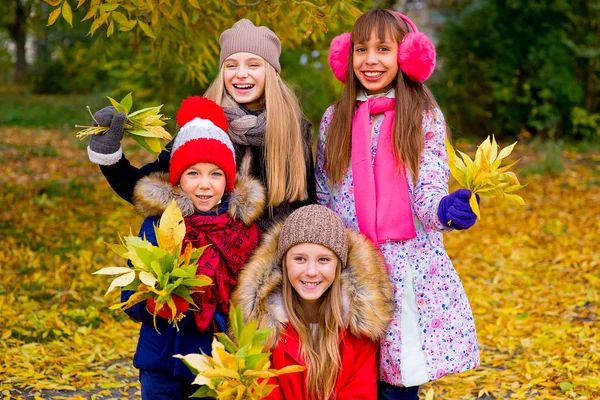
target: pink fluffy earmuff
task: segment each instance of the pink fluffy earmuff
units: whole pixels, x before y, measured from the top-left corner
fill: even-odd
[[[399,46],[398,51],[398,61],[400,69],[413,81],[421,83],[430,77],[435,67],[436,61],[436,51],[434,46],[430,39],[423,33],[418,31],[414,23],[406,16],[398,12],[392,12],[407,23],[413,31],[406,34]],[[350,33],[344,33],[334,38],[331,43],[328,57],[328,61],[335,77],[343,83],[346,83],[348,68],[348,59],[351,46]]]

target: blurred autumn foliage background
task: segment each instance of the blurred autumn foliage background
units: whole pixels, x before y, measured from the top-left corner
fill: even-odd
[[[86,144],[75,139],[74,123],[90,123],[85,105],[94,110],[108,104],[105,96],[120,98],[133,91],[136,108],[164,103],[164,112],[172,117],[183,97],[202,93],[218,69],[218,34],[242,16],[270,26],[283,40],[282,75],[298,92],[308,117],[317,125],[324,108],[335,100],[340,88],[327,68],[327,47],[332,37],[348,29],[358,14],[374,6],[403,11],[434,39],[438,50],[438,67],[428,84],[437,97],[451,127],[455,147],[472,154],[482,138],[493,133],[501,146],[520,140],[511,158],[520,160],[516,172],[527,187],[520,193],[527,203],[524,208],[484,198],[481,221],[470,231],[448,233],[444,239],[471,301],[482,348],[482,366],[476,370],[423,386],[422,399],[600,398],[600,259],[598,248],[600,233],[600,5],[597,0],[555,0],[539,1],[513,0],[339,1],[207,0],[139,1],[133,0],[1,0],[0,31],[0,324],[0,390],[5,398],[139,398],[137,375],[131,364],[139,326],[107,308],[115,299],[103,297],[108,282],[90,272],[120,262],[105,244],[138,229],[142,219],[110,189],[96,166],[87,161]],[[136,166],[153,159],[134,142],[124,141],[124,151]]]

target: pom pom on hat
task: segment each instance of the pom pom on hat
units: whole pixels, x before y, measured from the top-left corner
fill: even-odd
[[[176,122],[181,127],[195,118],[206,119],[210,120],[218,127],[227,133],[228,127],[227,120],[223,110],[220,106],[213,101],[207,98],[198,96],[190,96],[182,101],[181,105],[176,115]]]
[[[170,164],[170,181],[171,185],[177,185],[183,173],[191,166],[202,162],[215,164],[224,171],[226,179],[226,192],[233,190],[236,173],[235,154],[233,144],[227,133],[227,120],[222,108],[213,101],[206,98],[195,96],[183,100],[181,106],[176,115],[177,122],[181,127],[173,142]]]

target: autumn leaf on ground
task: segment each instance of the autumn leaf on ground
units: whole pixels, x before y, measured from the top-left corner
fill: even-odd
[[[2,362],[0,366],[0,391],[14,399],[52,398],[111,399],[140,399],[139,372],[131,365],[141,326],[121,313],[106,308],[117,300],[117,290],[104,297],[111,280],[90,273],[105,266],[125,266],[120,257],[104,244],[118,232],[130,236],[129,227],[138,228],[144,220],[110,188],[95,164],[91,164],[81,143],[62,130],[3,127],[0,143],[2,164],[0,204],[10,205],[0,209],[0,306]],[[434,400],[506,400],[515,398],[534,399],[600,399],[600,254],[597,250],[600,230],[600,156],[596,148],[590,151],[574,151],[563,145],[559,154],[565,170],[556,174],[534,173],[535,185],[528,185],[525,207],[515,207],[509,202],[490,202],[477,228],[444,235],[444,243],[462,282],[473,311],[482,362],[475,370],[447,376],[423,385],[418,398],[425,400],[430,389],[435,390]],[[539,146],[519,142],[510,157],[515,156],[524,171],[546,155]],[[156,158],[129,139],[128,158],[133,165],[145,165]],[[126,383],[124,388],[105,390],[116,382]],[[565,392],[560,386],[564,381],[574,385]],[[475,155],[476,146],[462,151]],[[458,189],[458,183],[452,178],[451,186]]]
[[[161,140],[171,140],[172,136],[163,128],[169,118],[160,113],[162,105],[153,107],[146,108],[130,113],[133,102],[131,92],[118,102],[110,97],[107,97],[115,109],[115,113],[122,112],[126,115],[126,119],[124,129],[124,136],[130,137],[147,150],[155,154],[159,153],[166,148]],[[92,126],[76,125],[77,128],[85,128],[77,133],[78,139],[83,139],[91,135],[104,134],[111,128],[107,126],[101,126],[94,118],[88,105],[88,111],[98,126]]]
[[[507,166],[501,167],[502,161],[510,155],[517,142],[501,150],[492,135],[491,141],[489,135],[478,147],[474,161],[465,153],[458,151],[460,158],[446,137],[446,145],[448,152],[448,161],[451,173],[461,186],[470,190],[472,195],[469,202],[478,219],[481,218],[476,194],[482,197],[501,197],[521,205],[525,204],[521,196],[511,193],[523,188],[515,174],[508,170],[516,164],[515,162]]]

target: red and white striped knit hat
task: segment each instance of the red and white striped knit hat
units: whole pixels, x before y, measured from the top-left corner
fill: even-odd
[[[235,153],[233,144],[227,133],[227,120],[222,108],[213,101],[203,97],[193,96],[183,100],[176,116],[177,124],[181,127],[173,142],[170,161],[170,181],[171,185],[177,185],[184,171],[194,164],[202,162],[215,164],[224,171],[226,179],[226,192],[233,190],[236,173]]]

